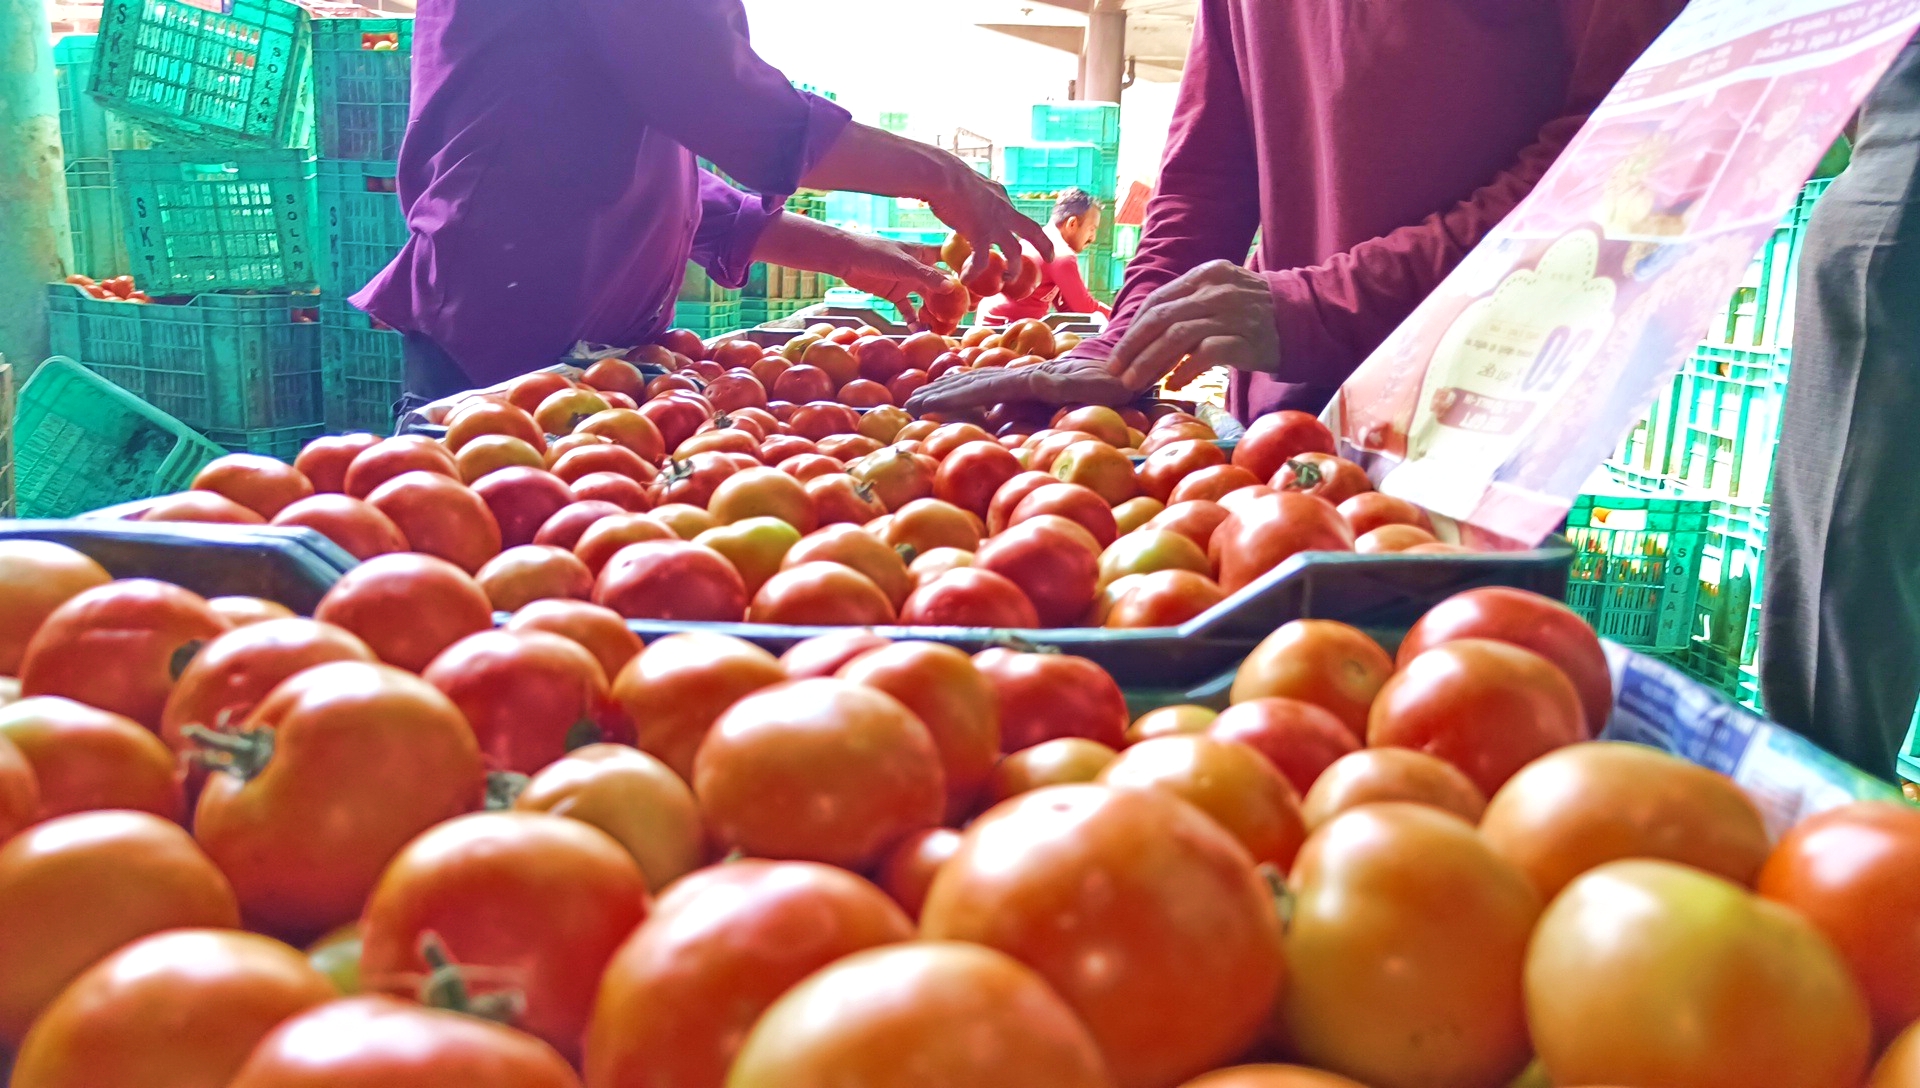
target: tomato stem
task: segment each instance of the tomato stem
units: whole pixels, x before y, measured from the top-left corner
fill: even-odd
[[[244,732],[218,731],[194,724],[182,728],[182,734],[199,747],[192,757],[211,769],[233,775],[244,781],[250,780],[262,772],[270,761],[274,750],[274,730],[267,728]]]
[[[471,993],[463,967],[454,961],[438,934],[430,930],[422,933],[419,943],[420,954],[429,967],[429,974],[422,983],[418,995],[421,1003],[430,1007],[467,1014],[499,1023],[510,1024],[525,1010],[525,997],[518,991],[503,991],[475,996]]]
[[[529,776],[514,772],[497,771],[487,773],[484,806],[487,811],[503,811],[512,809],[518,797],[526,788],[530,781]]]

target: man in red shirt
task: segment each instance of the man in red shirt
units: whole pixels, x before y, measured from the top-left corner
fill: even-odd
[[[1339,385],[1537,182],[1622,74],[1685,5],[1673,0],[1202,0],[1155,196],[1107,332],[1062,359],[1041,366],[956,373],[922,389],[907,406],[914,411],[953,411],[1010,401],[1125,403],[1188,360],[1175,379],[1215,366],[1232,366],[1231,405],[1244,420],[1285,407],[1319,411]]]
[[[1057,198],[1045,230],[1054,246],[1054,260],[1043,262],[1032,245],[1023,243],[1025,258],[1039,262],[1042,274],[1038,286],[1028,295],[1015,301],[1002,295],[982,301],[979,310],[983,324],[1006,325],[1019,320],[1044,318],[1056,309],[1066,312],[1111,314],[1110,308],[1093,298],[1086,286],[1075,257],[1093,243],[1101,226],[1102,208],[1090,194],[1077,188],[1064,191]]]

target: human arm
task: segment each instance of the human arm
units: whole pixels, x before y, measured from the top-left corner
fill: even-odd
[[[851,286],[890,301],[910,323],[917,315],[908,294],[923,296],[945,290],[952,281],[933,265],[939,258],[938,247],[900,243],[873,236],[850,233],[812,219],[787,213],[774,218],[760,234],[750,259],[784,266],[821,272],[841,278]]]
[[[1091,295],[1081,274],[1077,258],[1072,253],[1059,253],[1047,266],[1047,271],[1052,283],[1058,290],[1056,308],[1069,313],[1086,313],[1107,312],[1105,307]]]

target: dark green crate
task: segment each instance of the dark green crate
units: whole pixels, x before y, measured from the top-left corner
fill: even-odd
[[[412,19],[318,19],[312,25],[317,137],[321,157],[362,161],[396,159],[406,130],[409,110],[413,24]]]
[[[1665,651],[1685,649],[1693,635],[1701,566],[1712,508],[1711,502],[1635,495],[1581,495],[1569,512],[1566,536],[1576,551],[1568,581],[1567,602],[1603,636],[1635,649]]]
[[[403,337],[400,333],[377,325],[373,319],[342,299],[329,297],[321,305],[321,351],[323,396],[327,429],[336,433],[366,431],[378,434],[392,433],[395,419],[394,408],[402,393],[404,373]]]
[[[683,306],[688,303],[726,303],[737,302],[741,296],[741,290],[724,287],[715,282],[702,266],[688,261],[677,299]]]
[[[56,284],[49,287],[49,339],[53,352],[72,358],[186,425],[205,431],[248,431],[315,425],[322,420],[317,297],[305,293],[203,294],[181,304],[140,304],[94,300],[70,285]]]
[[[388,161],[369,162],[322,159],[317,164],[317,203],[320,243],[323,254],[322,287],[331,294],[346,296],[359,290],[391,262],[408,240],[408,230],[396,190],[396,166]]]
[[[153,148],[112,154],[115,187],[119,193],[132,272],[149,295],[190,295],[206,291],[316,289],[320,270],[314,235],[315,165],[304,151]]]
[[[20,391],[15,426],[16,510],[22,518],[62,518],[121,503],[186,489],[203,466],[226,451],[190,428],[69,359],[56,356],[43,362]]]
[[[100,279],[107,278],[131,271],[132,265],[127,254],[120,204],[113,187],[109,159],[73,160],[65,169],[65,179],[73,262],[68,271]]]
[[[168,0],[106,0],[101,17],[97,51],[90,91],[102,103],[161,132],[224,146],[270,148],[303,146],[311,136],[311,108],[308,12],[287,0],[229,0],[227,14]]]
[[[55,44],[53,51],[64,157],[71,166],[76,160],[104,160],[110,151],[147,147],[152,142],[149,134],[137,124],[102,106],[89,92],[97,47],[95,35],[69,35]]]
[[[230,451],[258,454],[272,457],[291,463],[307,443],[327,432],[325,425],[316,423],[307,426],[236,431],[209,431],[207,438]]]
[[[700,303],[682,301],[676,304],[673,321],[675,327],[687,329],[705,338],[736,331],[742,327],[741,303],[736,300],[728,302]]]

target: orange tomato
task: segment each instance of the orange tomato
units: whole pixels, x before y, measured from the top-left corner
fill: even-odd
[[[442,650],[463,637],[492,626],[492,607],[482,587],[452,563],[426,555],[406,553],[376,557],[348,571],[315,607],[315,619],[342,627],[360,637],[384,662],[414,672],[424,669]]]
[[[1383,802],[1404,802],[1428,805],[1477,824],[1487,804],[1486,797],[1472,781],[1451,764],[1423,752],[1398,747],[1359,750],[1337,759],[1320,774],[1303,798],[1302,815],[1310,833],[1343,811],[1364,805]]]
[[[515,810],[551,813],[587,823],[608,834],[632,855],[648,886],[655,893],[699,865],[704,846],[699,814],[691,789],[663,763],[648,754],[620,744],[600,743],[575,749],[536,773],[514,801]]]
[[[91,558],[62,544],[28,540],[0,540],[0,676],[18,676],[27,643],[45,619],[62,603],[83,591],[107,584],[113,577]]]
[[[230,625],[196,594],[168,583],[145,579],[125,579],[76,594],[51,612],[26,647],[20,673],[22,695],[59,695],[131,718],[150,729],[157,729],[165,703],[177,676],[203,643],[228,630]]]
[[[1097,782],[1114,788],[1163,790],[1199,808],[1235,837],[1256,862],[1271,864],[1284,871],[1291,865],[1306,835],[1297,800],[1290,785],[1274,766],[1250,746],[1204,734],[1189,734],[1154,738],[1129,746],[1101,771]]]
[[[727,636],[702,632],[690,632],[663,637],[641,651],[614,679],[611,694],[637,728],[637,747],[663,761],[685,780],[692,780],[695,755],[711,726],[720,714],[746,695],[788,679],[778,660],[757,646]]]
[[[217,493],[253,511],[264,519],[271,519],[289,504],[314,495],[314,487],[296,468],[271,457],[241,453],[220,457],[206,465],[195,477],[192,485],[194,489]]]
[[[1370,706],[1395,669],[1393,659],[1368,635],[1356,628],[1329,620],[1298,620],[1287,623],[1261,641],[1240,667],[1232,686],[1230,698],[1234,704],[1267,697],[1293,698],[1322,707],[1338,716],[1360,741],[1365,739]]]

